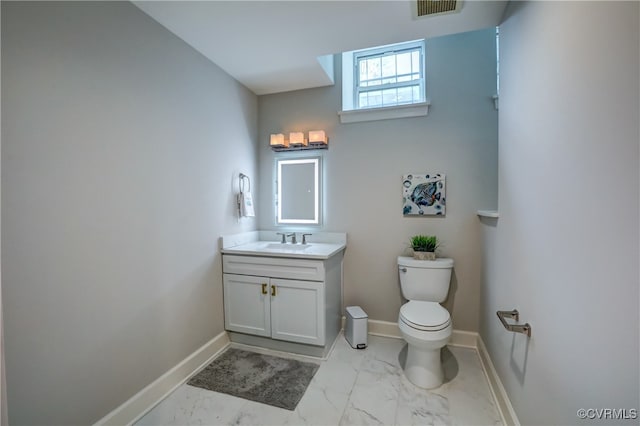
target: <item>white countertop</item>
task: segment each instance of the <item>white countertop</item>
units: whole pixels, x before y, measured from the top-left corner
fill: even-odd
[[[254,231],[221,237],[221,253],[227,254],[308,259],[316,259],[325,260],[337,254],[346,248],[346,233],[327,233],[319,232],[309,236],[307,244],[292,244],[288,242],[283,244],[278,241],[279,236],[273,231]]]
[[[328,259],[346,248],[346,244],[342,243],[309,243],[305,245],[288,243],[282,244],[275,241],[256,241],[228,248],[224,248],[220,251],[224,254],[249,255],[258,256],[296,258],[309,259]]]

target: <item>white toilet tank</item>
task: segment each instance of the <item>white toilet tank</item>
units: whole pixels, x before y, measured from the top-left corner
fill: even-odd
[[[438,302],[443,302],[446,298],[449,290],[452,270],[454,263],[452,259],[446,258],[438,258],[435,260],[417,260],[412,257],[399,256],[397,260],[398,264],[402,294],[406,299],[411,300]]]

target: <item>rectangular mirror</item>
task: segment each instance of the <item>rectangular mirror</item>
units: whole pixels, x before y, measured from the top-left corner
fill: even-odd
[[[311,158],[285,159],[276,159],[277,183],[277,224],[305,224],[316,225],[320,224],[320,157]]]

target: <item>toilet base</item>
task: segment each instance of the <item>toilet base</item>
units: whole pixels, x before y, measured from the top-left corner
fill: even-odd
[[[444,380],[444,372],[441,360],[441,349],[445,346],[451,337],[452,329],[451,322],[444,329],[436,331],[423,331],[414,329],[408,325],[400,317],[398,323],[403,339],[408,343],[406,362],[404,368],[404,373],[410,382],[419,387],[426,389],[432,389],[441,385]]]
[[[408,380],[415,385],[421,388],[428,389],[432,389],[438,387],[443,383],[444,377],[444,373],[441,360],[441,353],[440,348],[436,349],[422,349],[413,345],[408,344],[406,363],[404,369],[404,373]]]

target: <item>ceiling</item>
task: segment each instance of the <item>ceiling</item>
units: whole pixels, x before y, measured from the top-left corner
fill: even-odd
[[[232,1],[133,1],[135,5],[258,95],[331,85],[333,81],[332,65],[319,61],[319,57],[347,51],[486,28],[498,25],[508,0],[495,1],[465,0],[460,11],[456,13],[416,18],[416,0],[369,1],[359,0],[352,1],[344,0],[250,1],[236,0]]]

